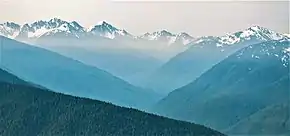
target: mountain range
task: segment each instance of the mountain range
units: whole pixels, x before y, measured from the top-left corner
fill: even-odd
[[[134,36],[125,30],[117,28],[110,24],[105,21],[101,21],[94,26],[88,27],[90,28],[85,28],[75,21],[70,22],[62,20],[57,18],[55,18],[45,21],[42,20],[29,24],[20,25],[13,22],[7,22],[0,25],[0,35],[14,39],[22,39],[20,40],[29,39],[35,39],[55,35],[64,37],[77,38],[86,38],[95,36],[98,37],[104,37],[109,39],[128,38],[135,39],[152,40],[156,40],[170,44],[179,43],[185,45],[192,41],[194,38],[186,33],[174,34],[164,30],[159,31],[151,33],[147,33],[143,35],[139,36]]]
[[[166,94],[173,90],[183,86],[193,81],[210,68],[228,56],[242,48],[249,45],[266,41],[282,39],[290,36],[285,34],[280,34],[269,29],[259,26],[253,26],[241,31],[231,33],[221,36],[215,36],[193,37],[183,32],[178,34],[174,34],[164,30],[149,33],[139,36],[134,36],[124,29],[120,29],[104,21],[102,21],[91,27],[85,28],[75,21],[69,22],[56,18],[45,21],[37,21],[31,24],[20,25],[12,22],[8,22],[0,25],[0,34],[13,39],[41,47],[71,58],[75,59],[89,65],[100,68],[134,85],[154,90],[162,94]]]
[[[254,26],[238,32],[227,34],[223,36],[207,36],[195,39],[195,40],[187,45],[188,49],[180,53],[173,57],[150,75],[149,75],[142,81],[141,86],[155,90],[161,91],[166,94],[173,90],[181,87],[193,81],[198,78],[201,74],[205,72],[218,63],[232,54],[241,49],[250,45],[267,41],[284,39],[288,39],[289,37],[266,28],[258,26]]]
[[[169,95],[157,103],[153,109],[159,114],[177,119],[200,123],[218,130],[230,134],[248,135],[261,134],[281,135],[289,132],[289,115],[289,109],[282,105],[289,104],[289,95],[290,83],[289,79],[290,39],[281,39],[250,45],[241,49],[228,57],[211,68],[194,81],[185,86],[170,92]],[[282,106],[282,110],[276,110],[275,105]],[[277,115],[283,115],[280,119]],[[276,128],[271,128],[271,126],[276,126]],[[262,122],[254,122],[258,120]],[[256,123],[258,126],[252,125]]]
[[[86,135],[100,135],[104,136],[115,135],[149,135],[209,135],[222,136],[223,134],[209,128],[195,124],[166,118],[146,113],[132,109],[120,107],[100,101],[70,96],[58,93],[51,92],[50,90],[38,88],[31,86],[29,82],[26,82],[11,74],[1,69],[0,70],[0,135],[27,136],[31,136],[35,135],[44,136],[50,135],[59,136]]]
[[[91,27],[85,28],[75,21],[69,22],[56,18],[45,21],[41,20],[30,24],[21,25],[11,22],[0,24],[0,54],[0,135],[73,135],[72,132],[81,135],[221,135],[223,134],[191,123],[197,123],[210,127],[230,135],[289,135],[289,97],[290,83],[289,79],[290,49],[290,39],[289,34],[281,34],[260,26],[253,26],[240,31],[218,36],[193,37],[185,33],[174,34],[164,29],[138,36],[134,36],[124,29],[120,29],[106,22],[102,21]],[[133,108],[182,121],[178,121],[149,114],[131,109],[118,107],[111,104]]]
[[[75,21],[69,22],[56,18],[45,21],[41,20],[30,24],[21,25],[11,22],[0,24],[0,35],[22,42],[52,51],[61,54],[61,55],[75,59],[83,63],[100,68],[130,83],[138,85],[141,78],[150,73],[160,66],[171,57],[184,50],[188,47],[184,46],[195,39],[186,33],[173,34],[165,30],[162,30],[138,36],[134,36],[124,29],[120,29],[104,21],[102,21],[91,27],[85,28]]]
[[[143,109],[159,100],[160,96],[156,93],[134,86],[115,76],[96,67],[86,65],[78,61],[44,49],[26,44],[0,36],[1,44],[1,67],[4,68],[13,74],[25,80],[55,91],[76,96],[96,99],[113,103],[118,105]]]

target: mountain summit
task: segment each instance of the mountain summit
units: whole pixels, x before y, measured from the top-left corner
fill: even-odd
[[[201,43],[202,44],[206,44],[209,42],[215,42],[217,46],[229,45],[238,44],[246,41],[257,40],[265,41],[274,40],[279,40],[287,37],[285,36],[287,35],[280,34],[275,32],[275,31],[259,26],[255,25],[257,26],[252,26],[242,31],[240,31],[233,33],[229,33],[225,35],[221,36],[210,36],[202,37],[198,38],[191,43],[192,44],[197,44]]]
[[[169,44],[181,44],[185,45],[191,42],[194,38],[188,34],[184,32],[177,34],[173,34],[169,32],[166,30],[160,30],[162,31],[158,31],[151,33],[146,33],[143,35],[137,37],[140,39],[144,39],[152,41],[158,41],[167,42]]]
[[[172,58],[166,63],[161,67],[155,71],[144,81],[143,86],[146,88],[150,88],[154,90],[158,90],[161,92],[167,93],[173,90],[181,87],[193,81],[197,78],[203,73],[215,65],[235,52],[241,49],[250,45],[268,41],[277,40],[289,39],[287,36],[280,34],[266,28],[258,26],[253,26],[244,30],[232,33],[227,34],[222,36],[206,36],[198,38],[193,41],[187,45],[188,49]]]
[[[127,31],[119,29],[104,21],[101,22],[94,26],[87,29],[80,25],[78,22],[74,21],[70,22],[62,20],[58,18],[52,18],[52,19],[44,21],[45,20],[41,20],[28,24],[20,25],[12,22],[8,22],[3,24],[0,24],[0,35],[13,39],[22,39],[29,38],[27,39],[35,38],[39,38],[45,36],[68,36],[76,38],[80,38],[83,36],[88,36],[90,35],[99,36],[112,39],[116,38],[118,36],[132,36]]]
[[[0,35],[2,35],[9,38],[15,38],[19,33],[20,28],[21,26],[15,23],[11,22],[7,22],[3,24],[0,24]]]
[[[130,35],[127,31],[119,29],[110,24],[105,21],[100,21],[102,22],[96,23],[98,24],[94,26],[89,28],[87,31],[88,32],[93,34],[94,35],[105,37],[111,39],[113,39],[119,36],[130,36],[131,38],[131,33]]]
[[[105,21],[100,21],[95,25],[88,28],[81,26],[78,22],[74,21],[70,22],[57,18],[53,18],[45,21],[41,20],[28,24],[20,25],[13,22],[7,22],[0,25],[0,35],[13,39],[37,39],[41,37],[50,36],[58,38],[60,37],[64,37],[81,38],[89,36],[98,37],[102,37],[110,39],[121,38],[130,38],[139,40],[156,41],[166,43],[169,45],[174,44],[182,45],[203,44],[207,44],[210,42],[215,42],[217,46],[221,47],[220,46],[236,44],[254,39],[265,41],[272,40],[278,40],[289,36],[289,34],[279,34],[269,29],[259,26],[253,26],[246,29],[245,30],[227,34],[222,36],[210,36],[195,38],[184,32],[174,34],[164,29],[150,33],[146,33],[142,35],[138,36],[134,36],[125,30],[116,27]]]
[[[74,21],[70,22],[57,18],[53,18],[48,20],[42,20],[36,21],[30,24],[27,23],[23,25],[21,25],[11,22],[7,22],[0,25],[0,35],[13,39],[19,39],[23,40],[30,39],[37,39],[43,37],[53,37],[57,38],[62,37],[78,38],[95,37],[101,37],[111,39],[122,38],[141,39],[151,41],[157,41],[170,44],[180,44],[185,45],[193,41],[193,37],[186,33],[173,34],[165,30],[162,30],[151,33],[147,33],[141,36],[134,36],[124,29],[120,29],[105,21],[100,21],[95,25],[88,28],[81,26],[78,22]]]
[[[71,22],[69,22],[56,18],[54,18],[47,21],[42,21],[44,20],[37,21],[31,24],[25,24],[21,26],[17,24],[13,23],[13,25],[7,23],[1,24],[0,25],[0,29],[1,35],[14,39],[15,38],[38,38],[42,36],[46,36],[53,35],[57,33],[62,33],[66,35],[71,35],[77,37],[81,36],[79,34],[84,32],[84,28],[76,22],[75,21]],[[5,33],[5,30],[9,30],[8,32],[6,31]]]

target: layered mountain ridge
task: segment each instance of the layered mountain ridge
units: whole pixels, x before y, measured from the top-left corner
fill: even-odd
[[[98,22],[96,25],[86,28],[81,25],[75,21],[70,22],[62,20],[58,18],[54,18],[46,21],[41,20],[30,24],[27,23],[23,25],[21,25],[11,22],[7,22],[0,25],[0,35],[10,38],[15,39],[26,39],[24,38],[33,39],[48,36],[60,34],[63,36],[75,38],[82,38],[94,36],[108,38],[108,39],[125,38],[137,39],[150,40],[148,41],[155,40],[165,42],[169,44],[177,43],[185,45],[192,41],[195,38],[186,33],[173,34],[164,30],[158,31],[151,33],[147,33],[141,36],[134,36],[125,30],[117,28],[110,24],[105,21]]]
[[[60,135],[64,136],[79,135],[100,135],[104,136],[119,135],[179,135],[211,135],[222,136],[224,134],[203,126],[191,123],[179,121],[158,116],[132,109],[120,107],[104,102],[61,94],[52,92],[46,89],[36,88],[28,84],[23,84],[25,81],[1,69],[0,70],[0,121],[0,135],[26,136],[37,135]]]
[[[280,39],[282,40],[273,40],[248,46],[236,52],[214,66],[194,81],[187,85],[173,91],[156,105],[155,110],[163,115],[183,120],[197,122],[214,128],[221,131],[225,130],[232,134],[246,135],[261,134],[268,134],[275,135],[282,134],[288,130],[287,125],[281,125],[274,129],[270,129],[270,125],[283,123],[284,119],[274,118],[263,112],[271,112],[272,110],[263,111],[263,109],[272,105],[281,104],[289,102],[289,87],[290,89],[289,74],[290,40]],[[269,113],[274,115],[279,114],[283,115],[287,114],[287,106],[285,110],[277,111],[273,110],[277,113]],[[264,115],[267,115],[265,122],[253,122],[257,119],[262,121]],[[260,113],[253,118],[251,116],[256,113]],[[260,126],[255,127],[252,123],[256,123]],[[242,120],[242,124],[238,123]],[[277,131],[279,129],[284,131]]]
[[[178,54],[167,62],[144,80],[143,86],[155,90],[159,90],[166,93],[183,86],[193,81],[213,66],[237,51],[243,48],[253,44],[260,43],[268,41],[277,40],[286,40],[290,38],[287,35],[278,33],[272,30],[259,26],[253,26],[246,29],[237,32],[231,33],[221,36],[206,36],[198,38],[193,41],[187,45],[188,49]]]
[[[198,38],[194,40],[191,44],[202,44],[208,42],[215,42],[216,44],[216,46],[220,47],[226,45],[231,45],[236,44],[254,39],[257,39],[262,41],[277,40],[278,40],[289,37],[285,34],[280,34],[272,30],[259,26],[252,26],[244,30],[232,33],[229,33],[222,36],[207,36]]]
[[[136,39],[140,39],[154,41],[164,41],[168,43],[169,45],[172,44],[176,43],[180,43],[184,45],[186,45],[193,41],[194,39],[194,37],[193,37],[188,34],[184,32],[177,34],[173,34],[169,32],[166,30],[162,30],[151,33],[145,33],[144,35],[138,36],[137,35]]]
[[[154,93],[132,85],[117,77],[107,72],[96,67],[90,66],[73,59],[66,57],[54,52],[19,42],[18,41],[0,36],[1,46],[1,63],[0,67],[7,69],[13,74],[32,83],[34,83],[52,90],[63,93],[81,97],[85,97],[110,102],[118,105],[139,108],[139,104],[141,108],[151,105],[147,102],[151,101],[154,104],[160,97]],[[144,97],[144,102],[138,101]]]

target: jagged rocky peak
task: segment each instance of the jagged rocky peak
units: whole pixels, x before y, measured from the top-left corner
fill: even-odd
[[[12,29],[20,29],[21,26],[20,25],[13,22],[6,22],[2,24],[0,24],[0,26],[4,26]]]
[[[84,27],[80,25],[80,24],[75,21],[73,21],[70,23],[72,27],[73,26],[76,30],[79,30],[84,31]]]
[[[138,37],[138,38],[142,39],[158,41],[164,42],[168,44],[181,44],[185,45],[191,42],[194,38],[188,34],[184,32],[178,34],[174,34],[164,29],[162,30],[157,31],[150,33],[148,33],[148,32]]]
[[[117,28],[110,24],[105,21],[101,21],[96,24],[96,25],[89,28],[89,31],[107,31],[112,32],[118,30]]]
[[[171,33],[166,30],[162,30],[160,31],[159,31],[152,33],[158,36],[173,36],[175,35]]]
[[[253,38],[254,38],[265,41],[270,40],[278,40],[283,38],[283,35],[280,34],[275,32],[275,31],[268,29],[267,28],[256,25],[250,27],[245,30],[226,35],[221,37],[222,40],[226,39],[233,40],[225,43],[232,44],[238,42],[242,40],[249,40]]]
[[[224,45],[230,45],[237,44],[242,42],[249,41],[253,40],[263,42],[263,41],[278,40],[286,38],[286,36],[278,33],[274,31],[261,26],[255,25],[256,26],[252,26],[244,30],[232,33],[229,33],[222,36],[207,36],[198,38],[191,43],[194,44],[200,44],[198,43],[206,44],[210,42],[211,43],[216,43],[216,45],[220,47]]]
[[[182,45],[186,45],[192,42],[195,38],[184,32],[180,33],[176,35],[176,39],[175,42],[178,42],[184,44]]]
[[[194,38],[188,34],[184,32],[182,32],[177,35],[178,36],[186,38]]]
[[[15,38],[18,34],[20,30],[20,28],[21,26],[15,23],[11,22],[6,22],[2,24],[0,24],[0,35],[11,38]]]
[[[96,25],[89,28],[88,31],[89,32],[95,35],[105,37],[111,39],[113,39],[117,37],[124,36],[131,37],[132,35],[128,33],[128,32],[123,29],[116,28],[116,27],[105,21],[101,21],[96,24]]]
[[[109,27],[113,27],[113,26],[104,20],[99,22],[98,21],[97,26],[104,26]]]

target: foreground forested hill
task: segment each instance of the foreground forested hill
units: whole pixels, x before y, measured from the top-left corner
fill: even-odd
[[[20,81],[21,80],[5,72],[0,69],[0,77],[7,77],[0,80],[0,136],[22,136],[51,135],[72,136],[76,135],[79,136],[83,135],[110,136],[128,136],[132,135],[137,136],[141,136],[145,135],[152,136],[159,136],[163,135],[168,136],[178,136],[211,135],[223,135],[218,132],[200,125],[174,120],[153,115],[132,109],[124,108],[99,101],[70,96],[57,93],[29,86],[29,84],[20,84],[8,82],[6,81],[16,80]]]

